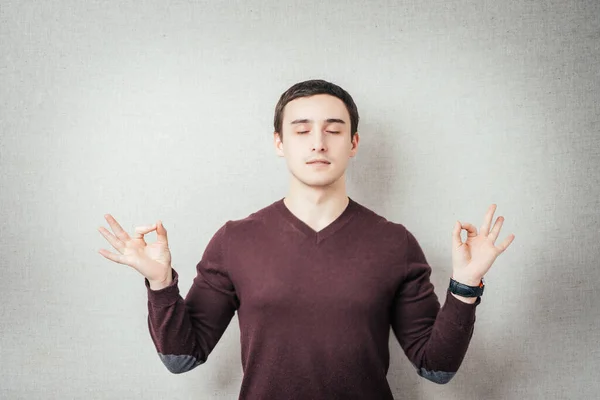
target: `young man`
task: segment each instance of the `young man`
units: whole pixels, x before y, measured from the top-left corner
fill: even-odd
[[[197,274],[185,299],[179,295],[177,272],[172,268],[166,231],[160,220],[152,226],[138,227],[132,239],[110,215],[105,216],[116,236],[101,227],[100,232],[121,254],[100,250],[101,254],[112,261],[132,266],[144,275],[148,292],[149,330],[159,356],[169,371],[177,373],[187,372],[205,363],[236,312],[240,323],[243,377],[239,399],[394,399],[386,378],[389,365],[388,343],[390,327],[406,355],[420,376],[437,383],[447,383],[457,371],[464,357],[473,333],[476,306],[482,301],[483,277],[494,261],[515,238],[512,234],[499,246],[494,245],[504,218],[499,217],[490,232],[495,205],[489,208],[479,234],[472,224],[456,222],[453,232],[453,276],[442,308],[430,280],[431,269],[416,239],[402,224],[389,221],[348,197],[346,192],[345,173],[349,161],[357,152],[359,141],[357,108],[350,95],[337,85],[319,79],[297,83],[283,93],[275,109],[274,142],[276,153],[286,160],[291,179],[287,196],[240,220],[228,220],[213,236],[196,268]],[[144,242],[143,235],[156,229],[158,241],[148,245]],[[468,238],[463,244],[460,235],[462,229],[467,230]]]

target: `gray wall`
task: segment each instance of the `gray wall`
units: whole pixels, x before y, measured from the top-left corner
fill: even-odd
[[[592,371],[600,369],[599,229],[600,105],[600,4],[596,1],[423,1],[415,2],[312,1],[156,2],[2,2],[0,7],[1,257],[0,397],[4,399],[65,398],[122,399],[236,399],[241,379],[239,330],[236,316],[206,364],[184,375],[171,375],[160,362],[148,333],[145,286],[136,270],[105,260],[96,250],[110,247],[97,230],[110,212],[129,230],[162,219],[168,229],[174,267],[180,272],[182,296],[188,292],[198,261],[210,237],[228,219],[240,219],[286,195],[288,175],[284,160],[276,157],[272,144],[273,109],[280,94],[294,82],[319,77],[340,84],[354,96],[361,114],[359,153],[348,168],[348,190],[351,197],[391,220],[405,224],[417,236],[434,270],[432,277],[438,294],[444,294],[451,271],[451,231],[456,218],[480,226],[487,207],[494,202],[506,220],[500,240],[513,232],[517,238],[488,272],[486,293],[478,311],[474,337],[460,371],[451,383],[442,387],[417,377],[396,341],[390,340],[392,360],[388,377],[396,396],[413,399],[591,399],[600,387]]]

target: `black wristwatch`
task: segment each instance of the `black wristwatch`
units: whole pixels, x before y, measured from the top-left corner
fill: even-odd
[[[449,289],[451,293],[465,297],[477,297],[482,296],[485,286],[483,278],[478,286],[469,286],[458,282],[450,277],[450,282]]]

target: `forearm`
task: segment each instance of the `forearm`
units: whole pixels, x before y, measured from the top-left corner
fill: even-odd
[[[177,272],[173,270],[173,280],[171,285],[157,291],[150,290],[148,282],[148,325],[152,339],[162,361],[169,370],[174,373],[186,372],[205,362],[229,324],[238,305],[234,292],[226,293],[214,290],[212,286],[208,285],[201,275],[198,275],[187,294],[185,300],[179,295]]]
[[[431,295],[415,304],[403,308],[398,316],[399,318],[393,326],[396,335],[407,356],[416,369],[419,375],[433,382],[441,384],[446,383],[456,374],[466,354],[474,331],[475,311],[476,304],[467,304],[454,298],[449,291],[446,291],[446,302],[440,311],[436,296]],[[414,321],[411,325],[402,321]]]
[[[461,301],[465,303],[472,304],[473,304],[476,302],[477,298],[475,297],[466,297],[454,294],[455,293],[451,293],[454,297]]]
[[[179,295],[178,282],[171,276],[168,286],[167,281],[161,282],[151,282],[146,279],[146,285],[148,289],[148,326],[151,337],[160,358],[169,371],[177,374],[191,370],[205,361],[208,352],[198,346],[192,325],[183,298]]]

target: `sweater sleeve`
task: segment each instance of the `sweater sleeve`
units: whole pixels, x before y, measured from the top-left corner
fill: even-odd
[[[228,326],[239,304],[234,287],[227,272],[226,249],[226,223],[215,234],[208,244],[201,259],[196,267],[197,274],[184,300],[179,293],[177,272],[173,269],[173,280],[170,286],[157,290],[152,290],[147,279],[145,279],[148,296],[148,322],[149,332],[161,360],[169,371],[176,374],[189,371],[205,362]]]
[[[396,292],[392,314],[392,329],[404,352],[417,371],[419,375],[435,383],[444,384],[451,380],[456,373],[463,360],[473,334],[475,319],[475,310],[482,300],[479,296],[474,304],[465,303],[454,297],[447,289],[445,303],[441,308],[430,279],[431,269],[419,244],[410,231],[406,230],[406,241],[405,278]]]

